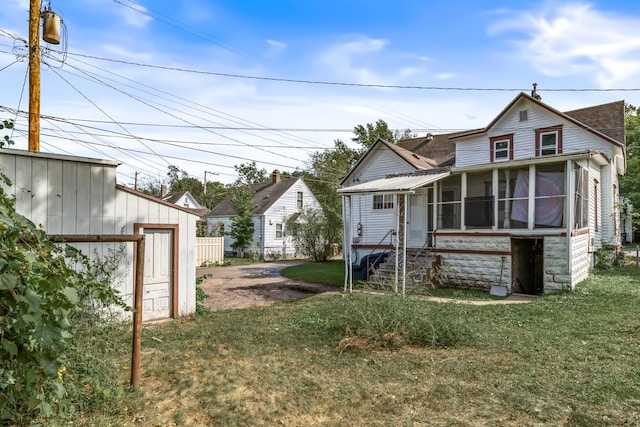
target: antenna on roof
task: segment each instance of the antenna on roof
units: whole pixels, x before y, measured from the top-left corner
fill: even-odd
[[[541,96],[537,93],[537,83],[533,83],[533,89],[531,93],[531,96],[536,99],[539,100],[541,100]]]

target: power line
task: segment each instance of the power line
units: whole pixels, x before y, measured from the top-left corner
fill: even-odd
[[[373,88],[409,89],[418,90],[447,91],[486,91],[509,92],[528,92],[531,88],[498,88],[466,87],[420,86],[422,85],[395,85],[373,84],[316,80],[296,79],[279,78],[275,77],[256,76],[199,70],[177,67],[173,67],[129,61],[84,54],[69,52],[68,55],[82,57],[104,61],[124,64],[142,67],[197,74],[246,79],[283,82],[288,83],[343,86]],[[629,92],[640,91],[640,88],[538,88],[537,92]]]

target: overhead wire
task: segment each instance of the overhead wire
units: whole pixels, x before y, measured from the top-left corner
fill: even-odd
[[[186,106],[224,120],[227,120],[233,123],[242,124],[248,123],[266,131],[273,130],[300,141],[308,141],[312,144],[317,144],[317,142],[309,140],[305,138],[301,138],[295,135],[290,135],[285,132],[273,129],[257,123],[224,112],[211,107],[194,101],[151,86],[102,68],[81,60],[75,59],[77,61],[86,65],[143,87],[149,88],[154,91],[185,102],[186,104],[177,102],[169,99],[171,102],[175,102],[179,105]],[[250,131],[256,130],[252,127],[237,127],[233,130]],[[208,128],[198,125],[191,125],[200,128]],[[158,96],[147,91],[142,92]],[[157,96],[163,100],[168,98]],[[110,78],[110,81],[116,81]],[[77,66],[73,68],[79,69]],[[288,144],[281,143],[286,146]],[[201,108],[194,108],[196,106]],[[132,86],[124,85],[130,87]],[[268,138],[260,137],[266,139]]]
[[[112,85],[110,85],[95,77],[93,78],[110,88],[117,91],[162,113],[181,121],[188,123],[197,127],[197,125],[168,111],[164,110],[156,105],[153,105],[150,101],[132,94],[122,91]],[[210,129],[201,129],[206,131],[230,140],[238,143],[242,145],[246,145],[246,143],[214,131]],[[255,146],[256,149],[266,152],[269,154],[276,154],[274,153],[259,146]],[[277,154],[282,157],[288,158],[298,162],[302,160],[281,154]],[[191,114],[180,110],[181,113],[193,116],[195,116]],[[83,74],[88,75],[82,70],[78,70]],[[87,76],[91,78],[93,76]]]
[[[51,70],[64,81],[79,94],[92,105],[107,117],[114,122],[114,124],[118,126],[126,132],[130,134],[135,137],[135,136],[128,131],[125,127],[121,125],[103,109],[100,107],[81,91],[68,81],[68,80],[61,76],[59,70],[53,69]],[[139,141],[148,151],[163,159],[168,166],[169,164],[165,159],[152,149],[146,145],[143,141]],[[155,161],[151,163],[156,163]]]

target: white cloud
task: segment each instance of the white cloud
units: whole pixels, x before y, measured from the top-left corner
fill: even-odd
[[[267,53],[269,57],[273,57],[278,55],[285,51],[287,48],[287,44],[285,43],[274,40],[268,39],[267,42],[269,48]]]
[[[127,3],[127,7],[123,7],[119,9],[121,15],[127,25],[141,28],[146,27],[147,23],[153,19],[147,14],[147,9],[143,6],[134,3],[130,5]]]
[[[454,78],[456,75],[453,73],[440,73],[435,76],[439,79],[444,80],[448,80]]]
[[[367,57],[380,53],[389,42],[383,39],[375,39],[363,36],[351,41],[336,44],[330,47],[319,57],[318,61],[321,66],[326,67],[333,73],[351,81],[364,84],[382,84],[385,80],[371,69],[366,67]]]
[[[517,12],[501,12],[501,19],[488,28],[488,32],[493,35],[499,35],[507,32],[523,34],[522,38],[512,41],[519,50],[516,54],[544,74],[550,76],[591,75],[596,83],[602,87],[613,87],[639,77],[640,71],[640,19],[620,16],[598,10],[586,2],[567,5],[550,5],[533,10]]]

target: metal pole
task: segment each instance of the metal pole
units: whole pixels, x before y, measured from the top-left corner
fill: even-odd
[[[28,150],[36,152],[40,151],[40,56],[39,35],[40,13],[40,0],[30,0],[29,31],[29,118],[28,141]]]

